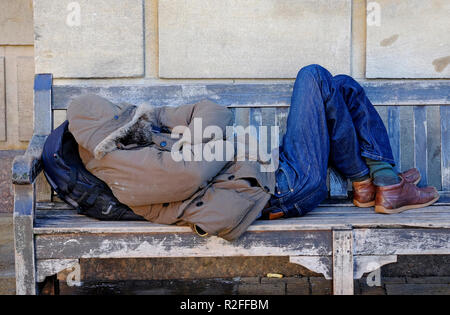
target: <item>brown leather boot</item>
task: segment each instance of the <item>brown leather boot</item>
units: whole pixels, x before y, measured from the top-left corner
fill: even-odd
[[[352,182],[353,190],[353,204],[358,207],[371,207],[375,205],[375,195],[376,191],[371,178],[360,182]]]
[[[404,179],[405,179],[405,181],[409,183],[414,183],[412,184],[417,185],[421,179],[421,175],[417,168],[413,168],[411,169],[399,174],[400,177]]]
[[[353,200],[353,204],[358,207],[371,207],[375,205],[375,186],[370,178],[366,180],[361,182],[354,182],[352,183],[354,195]],[[407,183],[412,183],[415,185],[420,181],[421,177],[420,173],[416,167],[399,174],[400,178],[405,179]]]
[[[407,210],[429,206],[439,199],[439,194],[436,189],[437,188],[431,187],[419,188],[412,183],[408,183],[403,177],[402,180],[399,184],[388,186],[376,186],[375,212],[377,213],[390,214],[399,213]]]

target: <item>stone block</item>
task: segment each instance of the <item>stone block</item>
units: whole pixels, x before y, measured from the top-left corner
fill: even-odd
[[[12,1],[8,0],[1,1],[0,20],[0,45],[33,45],[33,0],[16,0]]]
[[[212,278],[216,277],[225,278],[241,277],[241,279],[255,278],[259,284],[259,277],[267,275],[267,273],[280,273],[288,277],[296,275],[310,276],[311,275],[316,275],[299,265],[289,263],[289,257],[268,257],[211,257],[157,258],[143,259],[145,258],[127,259],[86,259],[81,261],[82,271],[82,279],[88,281],[94,281],[103,280],[107,281],[124,280],[155,280],[178,279],[191,279]]]
[[[32,79],[34,72],[34,66],[32,63],[34,56],[34,50],[32,46],[0,46],[0,59],[4,59],[4,79],[5,101],[4,109],[0,104],[0,130],[6,128],[6,134],[0,142],[0,150],[22,150],[27,148],[27,142],[19,140],[19,130],[21,125],[26,123],[21,121],[21,117],[22,113],[19,113],[24,103],[19,107],[19,97],[25,96],[20,90],[24,85],[18,82],[18,77],[26,77],[31,78],[31,90],[29,87],[27,92],[31,97],[31,103],[27,102],[26,107],[32,110]],[[28,60],[28,64],[25,68],[21,65]],[[32,120],[30,124],[29,128],[32,128]],[[0,87],[0,95],[3,94]],[[30,111],[28,115],[32,114]],[[0,77],[2,76],[0,72]]]
[[[34,105],[33,98],[34,70],[34,58],[30,56],[19,56],[17,59],[17,96],[19,120],[19,141],[29,141],[33,134],[33,124],[34,126],[33,113]]]
[[[290,278],[286,278],[286,285],[287,285],[286,289],[287,295],[309,295],[310,293],[310,285],[307,277],[302,278],[292,277],[288,277]]]
[[[382,277],[421,277],[432,276],[430,277],[443,276],[450,276],[450,255],[399,255],[397,264],[390,264],[382,267]]]
[[[364,295],[386,295],[386,292],[383,286],[372,286],[372,287],[367,285],[367,279],[365,276],[364,278],[357,280],[355,280],[355,294]]]
[[[5,59],[4,57],[0,57],[0,141],[6,141],[6,100],[5,69]]]
[[[310,277],[309,280],[310,280],[311,292],[312,295],[331,295],[332,293],[332,280],[326,280],[325,278],[317,277]]]
[[[367,31],[367,45],[366,74],[368,78],[450,78],[450,54],[449,50],[450,40],[448,34],[450,27],[450,2],[446,0],[433,0],[425,1],[419,0],[401,1],[381,0],[373,1],[367,0],[370,4]]]
[[[55,78],[139,77],[144,75],[144,57],[143,0],[80,0],[76,1],[66,0],[57,1],[49,0],[37,0],[34,7],[36,73],[53,73]]]
[[[404,277],[383,277],[381,283],[384,284],[399,284],[406,283],[406,278]]]
[[[250,284],[252,283],[246,284],[239,284],[238,289],[238,294],[241,295],[284,295],[286,292],[286,284],[283,282],[279,282],[277,283],[255,284]]]
[[[386,291],[388,295],[450,295],[450,285],[446,284],[391,284],[386,286]]]
[[[261,278],[259,277],[241,277],[243,278],[239,278],[239,282],[243,284],[257,284],[261,283]]]
[[[145,73],[146,77],[157,78],[158,76],[158,64],[159,60],[158,51],[158,0],[145,0]]]
[[[317,62],[328,68],[334,73],[350,73],[351,29],[351,0],[249,0],[245,1],[231,0],[192,0],[188,1],[168,0],[159,0],[159,75],[164,78],[295,78],[300,67]]]
[[[407,283],[410,284],[449,284],[450,286],[450,277],[407,277]]]

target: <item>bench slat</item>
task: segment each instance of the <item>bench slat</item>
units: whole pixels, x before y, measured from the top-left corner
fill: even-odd
[[[244,106],[257,107],[266,105],[289,106],[291,99],[293,83],[259,83],[257,84],[201,84],[157,85],[101,86],[75,86],[57,85],[53,87],[54,97],[53,109],[66,109],[72,98],[85,94],[91,93],[106,97],[113,102],[125,102],[136,104],[147,102],[157,105],[171,105],[176,106],[189,103],[193,103],[205,98],[209,98],[220,104],[230,106]],[[362,80],[361,85],[365,88],[368,98],[376,105],[443,105],[450,104],[450,84],[445,80],[436,80],[430,81],[424,80],[402,81],[389,80],[367,81]]]
[[[387,126],[389,138],[395,162],[401,161],[400,140],[400,129],[399,110],[399,106],[388,107],[387,113],[388,115],[388,124]],[[397,169],[400,167],[397,164]]]
[[[427,106],[427,144],[428,158],[427,156],[428,164],[427,174],[428,176],[428,185],[435,186],[438,190],[442,190],[441,175],[441,141],[440,106]]]
[[[446,191],[450,191],[450,107],[446,106],[441,106],[440,110],[441,120],[441,158],[442,180],[442,190]]]
[[[422,106],[414,106],[414,140],[415,138],[414,147],[414,158],[415,166],[419,171],[421,175],[421,179],[418,185],[422,187],[427,186],[428,182],[428,174],[427,170],[428,160],[427,132],[427,114],[426,107]]]
[[[415,210],[395,215],[383,215],[374,213],[372,209],[355,209],[355,211],[348,211],[349,207],[320,208],[300,218],[272,221],[257,221],[249,227],[249,231],[272,231],[295,230],[307,230],[311,229],[324,230],[338,227],[351,226],[358,228],[376,227],[381,228],[392,228],[402,226],[434,228],[450,228],[450,206],[432,206],[421,211]],[[100,221],[83,216],[76,215],[74,211],[70,215],[67,211],[49,215],[49,211],[37,214],[34,230],[36,234],[71,233],[153,233],[190,232],[190,228],[185,227],[160,225],[148,222],[131,221],[123,222],[110,222]]]
[[[400,108],[400,147],[401,145],[400,154],[400,161],[398,161],[400,166],[399,170],[404,171],[408,170],[414,167],[414,134],[413,130],[414,126],[414,119],[413,106],[404,106]]]
[[[187,233],[180,232],[172,233],[135,234],[131,233],[123,234],[118,233],[108,234],[88,234],[36,235],[36,247],[37,259],[103,258],[158,257],[213,257],[236,256],[290,256],[297,255],[318,256],[331,255],[331,233],[327,231],[298,231],[294,233],[290,231],[280,231],[275,238],[272,233],[246,233],[232,243],[216,237],[201,238],[191,232]]]

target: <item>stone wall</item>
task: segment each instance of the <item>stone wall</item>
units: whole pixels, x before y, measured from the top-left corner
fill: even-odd
[[[33,131],[33,88],[34,66],[33,11],[32,0],[2,0],[0,3],[0,150],[18,150],[25,149]],[[2,162],[1,169],[5,168]]]
[[[60,85],[71,79],[100,79],[104,82],[119,78],[123,81],[145,81],[152,79],[165,82],[169,79],[233,80],[244,79],[293,79],[300,67],[312,63],[322,64],[335,73],[347,73],[359,78],[450,78],[449,55],[450,39],[447,34],[450,27],[450,3],[445,0],[394,0],[193,0],[188,1],[170,0],[77,0],[35,0],[36,72],[52,72]]]
[[[0,14],[0,150],[25,149],[32,132],[32,78],[34,73],[53,73],[56,84],[86,83],[91,84],[121,84],[134,83],[153,84],[179,82],[217,81],[222,82],[292,80],[300,67],[313,63],[323,64],[333,72],[350,74],[359,79],[370,78],[424,79],[450,78],[450,38],[447,33],[450,28],[450,3],[446,0],[266,0],[88,0],[20,0],[12,1],[2,0]],[[64,113],[60,113],[55,122],[64,120]]]

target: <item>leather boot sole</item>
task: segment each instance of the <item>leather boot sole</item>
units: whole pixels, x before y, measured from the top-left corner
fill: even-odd
[[[401,212],[413,209],[421,208],[426,207],[433,204],[434,203],[441,197],[439,196],[435,197],[435,198],[428,202],[423,204],[409,205],[394,209],[388,209],[382,206],[375,206],[375,211],[376,213],[385,214],[394,214],[401,213]]]
[[[353,198],[353,203],[355,206],[363,208],[372,207],[375,205],[375,200],[369,202],[363,203],[360,202],[354,199]]]

